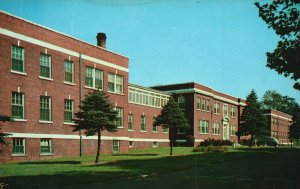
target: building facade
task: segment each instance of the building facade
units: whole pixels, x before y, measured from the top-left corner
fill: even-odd
[[[177,145],[195,145],[204,140],[210,138],[237,142],[236,133],[239,127],[239,120],[245,101],[217,91],[194,82],[179,84],[150,87],[145,87],[128,83],[129,73],[129,59],[125,56],[106,49],[106,36],[103,32],[96,35],[97,45],[93,45],[80,40],[10,14],[0,11],[0,115],[7,115],[12,117],[15,121],[3,123],[1,132],[12,134],[7,138],[8,145],[0,145],[0,162],[51,158],[56,157],[73,156],[94,154],[97,144],[97,136],[86,137],[83,132],[72,132],[74,113],[79,111],[79,105],[86,95],[95,90],[101,90],[107,93],[115,108],[118,113],[117,123],[119,132],[111,133],[103,131],[101,153],[127,152],[130,148],[144,148],[169,146],[169,133],[167,129],[153,126],[153,121],[160,113],[162,108],[167,102],[171,94],[174,94],[179,106],[185,113],[192,128],[177,131]],[[272,134],[285,137],[284,131],[271,127]],[[272,111],[270,115],[276,114],[278,118],[289,116]]]
[[[277,110],[271,109],[266,109],[268,110],[264,110],[264,115],[266,116],[267,120],[268,129],[270,133],[268,134],[271,136],[278,139],[281,144],[290,144],[289,135],[289,128],[292,122],[292,116],[288,114],[281,112]]]

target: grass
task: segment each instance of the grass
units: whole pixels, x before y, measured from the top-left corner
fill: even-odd
[[[175,156],[169,157],[169,148],[158,148],[137,150],[133,150],[126,154],[102,155],[99,164],[94,164],[94,156],[54,159],[42,161],[32,161],[2,164],[0,166],[0,173],[2,181],[8,184],[10,189],[19,188],[85,188],[161,188],[233,188],[300,188],[299,177],[300,166],[299,162],[300,158],[300,149],[294,148],[279,148],[276,150],[273,148],[231,148],[229,152],[225,153],[193,153],[192,148],[182,147],[176,147],[174,150]]]

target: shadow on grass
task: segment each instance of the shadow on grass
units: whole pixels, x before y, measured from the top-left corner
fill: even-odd
[[[146,159],[135,159],[119,160],[103,164],[87,165],[75,162],[75,164],[69,163],[69,165],[64,161],[57,161],[56,163],[61,163],[66,165],[54,174],[49,174],[17,176],[5,177],[5,183],[8,183],[10,189],[24,188],[22,189],[37,188],[49,189],[52,188],[72,188],[72,186],[77,186],[77,188],[87,188],[94,183],[101,185],[105,184],[123,182],[118,188],[126,188],[126,182],[130,182],[138,178],[144,180],[152,177],[162,179],[158,182],[163,184],[156,189],[164,188],[163,182],[176,182],[181,179],[187,179],[175,188],[187,188],[187,183],[190,182],[195,182],[195,170],[197,170],[197,174],[196,178],[202,183],[201,188],[228,188],[221,184],[226,182],[230,186],[239,186],[239,188],[247,188],[251,182],[256,182],[254,186],[259,186],[259,183],[266,182],[262,186],[269,188],[269,183],[272,189],[282,188],[285,184],[291,188],[295,188],[299,187],[298,172],[300,165],[298,162],[300,155],[299,150],[278,148],[276,152],[271,148],[241,148],[234,151],[236,152],[220,153],[198,153],[182,156],[156,157],[148,154]],[[185,177],[173,175],[179,172],[189,173],[189,176]],[[37,166],[43,166],[43,162],[38,162]],[[136,154],[125,154],[125,156],[130,155]],[[29,165],[35,162],[28,162]],[[162,175],[171,175],[167,177]],[[122,154],[117,155],[122,156]]]
[[[27,164],[29,165],[34,164],[32,165],[37,165],[42,164],[40,165],[47,164],[71,164],[75,165],[77,164],[81,164],[81,161],[31,161],[27,162],[21,162],[17,164],[23,165],[27,165]]]
[[[152,153],[154,154],[148,153],[144,154],[113,154],[113,156],[159,156],[159,154],[156,154]]]

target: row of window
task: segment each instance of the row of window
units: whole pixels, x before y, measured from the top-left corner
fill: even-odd
[[[12,149],[12,155],[26,155],[26,139],[24,138],[13,138]],[[49,155],[53,154],[53,146],[52,139],[40,139],[40,151],[39,149],[40,155]],[[116,140],[113,140],[112,145],[112,149],[114,153],[119,152],[120,152],[120,141]]]
[[[287,127],[290,125],[290,121],[282,120],[278,118],[272,117],[271,119],[272,125],[276,125],[279,126],[279,125],[283,126],[287,126]]]
[[[85,81],[85,86],[88,88],[98,89],[103,90],[103,72],[102,70],[86,66],[85,74],[86,72]],[[24,54],[24,48],[17,46],[12,46],[12,65],[11,70],[15,72],[21,73],[25,73]],[[40,56],[40,78],[52,80],[52,69],[51,56],[47,54],[41,53]],[[116,93],[123,94],[124,80],[123,76],[113,73],[108,73],[108,91]],[[64,83],[75,84],[74,62],[65,59],[64,64]]]
[[[276,138],[279,139],[288,139],[289,137],[288,133],[285,133],[276,131],[272,131],[271,136]]]
[[[129,88],[129,94],[128,99],[130,103],[134,103],[139,104],[156,107],[162,107],[167,103],[169,96],[167,95],[158,94],[150,91],[146,91],[137,89],[130,87]]]
[[[24,120],[25,118],[25,94],[23,93],[16,92],[12,92],[12,117],[18,120]],[[52,122],[52,98],[49,96],[40,96],[40,121]],[[65,99],[64,102],[64,122],[68,123],[72,123],[72,121],[74,113],[74,100],[69,99]]]
[[[210,99],[197,97],[196,102],[196,106],[197,110],[200,110],[210,112],[211,110],[211,103]],[[184,110],[185,108],[185,97],[183,96],[179,96],[178,99],[178,106],[182,109]],[[214,104],[214,114],[220,114],[220,103],[216,102]],[[224,117],[228,117],[228,106],[227,104],[223,104],[223,115]],[[231,109],[230,113],[232,118],[235,118],[236,116],[236,107],[232,106],[231,105]]]
[[[16,119],[24,120],[25,118],[25,94],[23,93],[16,92],[12,92],[12,117]],[[51,122],[52,120],[52,98],[49,96],[40,96],[40,121],[43,122]],[[65,99],[64,102],[64,122],[67,123],[72,123],[73,118],[74,114],[74,100],[69,99]],[[120,128],[124,127],[123,124],[123,108],[119,107],[114,108],[117,112],[117,114],[116,125]],[[134,127],[133,120],[133,114],[128,114],[128,130],[132,131]],[[147,131],[146,124],[146,115],[142,115],[141,118],[141,123],[140,130],[143,131]],[[153,126],[152,131],[154,132],[158,132],[157,126]],[[167,130],[163,128],[163,132],[167,132]],[[153,117],[153,122],[155,118],[156,117]]]
[[[208,120],[198,120],[198,133],[201,134],[208,134],[209,132],[210,124]],[[220,133],[220,126],[219,122],[213,122],[212,127],[212,134],[215,135],[219,135]],[[236,127],[233,123],[230,127],[230,135],[236,135],[237,128]]]

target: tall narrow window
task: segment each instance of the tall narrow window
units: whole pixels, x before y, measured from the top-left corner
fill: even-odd
[[[11,53],[12,61],[12,68],[11,68],[13,71],[20,72],[24,73],[25,72],[24,59],[24,48],[16,46],[12,46],[12,55]]]
[[[51,79],[51,56],[44,54],[40,54],[40,77],[48,78]]]
[[[199,97],[197,97],[197,103],[196,101],[197,110],[200,110],[201,108],[201,98]]]
[[[65,60],[64,65],[65,78],[65,82],[72,83],[74,83],[74,63],[70,61]]]
[[[123,108],[118,107],[116,108],[117,114],[116,125],[119,127],[123,127]]]
[[[207,111],[209,112],[210,110],[210,99],[207,99],[206,110]]]
[[[235,116],[236,111],[235,107],[231,107],[231,117],[234,118]]]
[[[40,99],[40,120],[43,121],[51,121],[51,97],[45,96],[41,96]]]
[[[117,153],[120,152],[120,141],[116,140],[113,140],[113,153]]]
[[[89,67],[86,67],[86,74],[85,85],[89,87],[93,87],[93,77],[94,79],[93,72],[93,68]]]
[[[223,117],[228,117],[228,106],[229,105],[225,104],[223,106]]]
[[[65,99],[64,104],[64,122],[68,123],[72,123],[73,122],[74,106],[74,102],[73,100]]]
[[[208,134],[209,130],[209,121],[203,120],[198,120],[198,132],[201,134]]]
[[[163,133],[167,133],[168,132],[168,128],[164,127],[161,129],[163,129]]]
[[[95,88],[98,89],[103,89],[103,71],[98,69],[95,69]]]
[[[123,94],[124,79],[123,76],[111,73],[109,73],[108,76],[108,90],[109,92],[113,92],[121,94]]]
[[[51,154],[52,152],[52,146],[51,139],[41,139],[40,142],[40,153],[43,154]]]
[[[133,130],[133,114],[128,114],[128,130]]]
[[[219,110],[220,104],[216,102],[214,104],[214,114],[219,114]]]
[[[230,135],[234,136],[235,134],[236,136],[236,126],[232,124],[230,130]]]
[[[185,109],[185,97],[183,96],[179,96],[178,99],[178,105],[180,109]]]
[[[219,123],[218,122],[214,122],[213,125],[213,135],[218,135],[220,133],[219,128]]]
[[[13,138],[13,145],[12,154],[17,155],[25,155],[26,151],[25,150],[25,139],[23,138]]]
[[[143,115],[141,117],[141,131],[146,131],[146,117],[147,116]]]
[[[202,110],[205,111],[206,107],[206,99],[204,98],[202,98]]]
[[[158,126],[156,126],[153,124],[152,125],[152,131],[154,132],[158,132]],[[157,117],[153,117],[153,122],[152,123],[154,123],[156,118]]]
[[[12,95],[12,117],[18,119],[24,119],[25,115],[24,117],[24,94],[15,92],[13,92]]]

